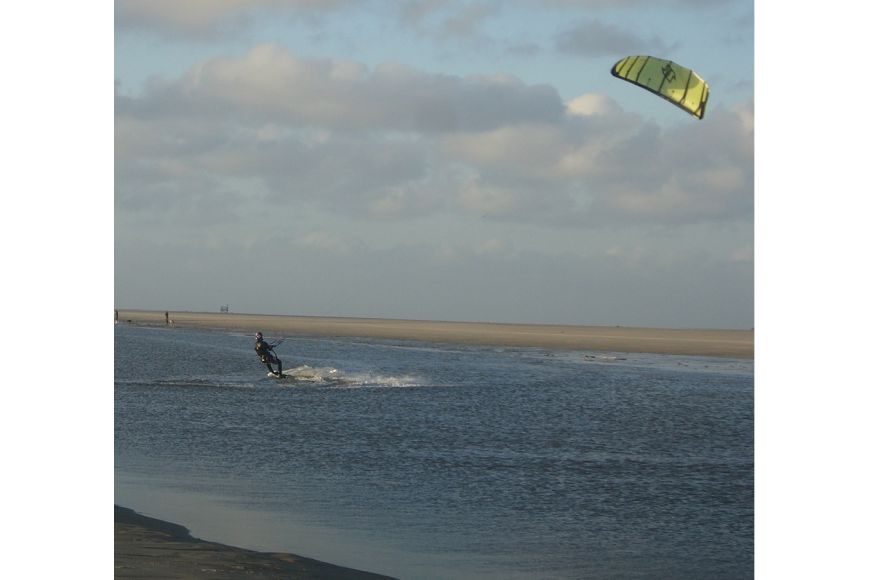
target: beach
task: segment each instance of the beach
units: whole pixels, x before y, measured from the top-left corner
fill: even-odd
[[[233,580],[238,578],[263,579],[285,578],[335,580],[369,580],[388,579],[389,577],[337,566],[291,554],[258,552],[201,540],[191,536],[183,526],[139,514],[129,509],[116,505],[114,531],[114,578],[144,579],[149,578],[199,580]]]
[[[590,351],[741,358],[754,358],[754,330],[663,329],[622,327],[432,321],[359,318],[266,315],[247,314],[132,310],[118,309],[117,323],[149,325],[167,325],[182,327],[209,328],[251,332],[262,331],[265,335],[333,336],[392,339],[518,347],[533,347]]]

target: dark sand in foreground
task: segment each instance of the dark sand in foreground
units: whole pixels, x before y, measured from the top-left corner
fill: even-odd
[[[269,336],[346,336],[524,347],[535,347],[578,350],[746,358],[754,358],[754,330],[648,329],[644,328],[454,322],[264,315],[221,313],[169,312],[173,327],[204,327],[253,332],[258,330]],[[165,325],[165,312],[134,310],[118,310],[119,323]]]
[[[192,538],[187,529],[179,525],[141,515],[131,510],[115,505],[114,564],[115,578],[141,579],[234,580],[240,578],[255,579],[274,579],[279,578],[337,580],[383,580],[389,577],[337,566],[291,554],[257,552]]]

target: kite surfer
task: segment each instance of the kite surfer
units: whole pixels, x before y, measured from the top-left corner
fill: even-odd
[[[282,372],[282,362],[275,354],[273,350],[282,341],[280,340],[272,344],[265,341],[261,332],[256,332],[255,337],[256,340],[254,348],[262,363],[266,365],[270,373],[281,376]],[[273,369],[272,364],[277,365],[277,374]]]

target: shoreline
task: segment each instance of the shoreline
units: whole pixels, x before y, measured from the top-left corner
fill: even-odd
[[[391,580],[391,577],[340,566],[288,553],[274,552],[259,552],[203,540],[191,536],[188,529],[180,525],[142,515],[130,509],[115,505],[114,544],[114,578],[148,578],[202,580],[233,580],[241,576],[255,580],[280,577],[304,580]]]
[[[190,312],[169,312],[169,325],[175,327],[206,328],[264,333],[303,336],[334,336],[410,340],[515,347],[533,347],[588,351],[680,355],[754,359],[754,330],[653,329],[647,328],[473,322],[455,322],[384,319]],[[117,309],[117,323],[159,326],[166,326],[166,311]]]

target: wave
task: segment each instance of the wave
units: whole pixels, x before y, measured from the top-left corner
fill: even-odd
[[[123,385],[153,387],[203,388],[245,388],[250,389],[256,386],[254,382],[244,379],[235,380],[231,378],[211,376],[212,377],[174,377],[145,380],[141,379],[115,379],[115,385]]]
[[[277,380],[273,377],[253,379],[249,376],[208,375],[204,376],[179,376],[147,379],[139,378],[135,379],[115,378],[115,384],[121,386],[168,388],[238,388],[249,389],[263,386],[264,380],[279,386],[302,386],[347,387],[370,387],[393,388],[422,386],[422,381],[417,377],[408,375],[402,376],[393,376],[370,372],[347,372],[331,367],[314,367],[307,365],[284,370],[284,374],[290,376],[290,380]]]
[[[313,367],[306,365],[287,370],[284,374],[289,374],[295,382],[304,382],[344,387],[412,387],[419,386],[422,384],[417,377],[409,376],[391,376],[368,372],[348,373],[332,367]]]

